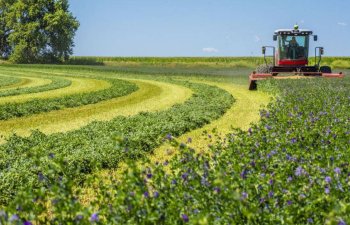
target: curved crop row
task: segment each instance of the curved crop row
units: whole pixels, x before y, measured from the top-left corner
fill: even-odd
[[[83,180],[84,174],[90,173],[98,167],[107,168],[115,168],[121,160],[140,157],[162,143],[165,136],[180,135],[191,130],[202,126],[219,117],[231,106],[233,99],[231,95],[225,91],[216,87],[200,84],[177,82],[190,88],[196,93],[184,104],[176,105],[167,110],[153,113],[142,113],[132,117],[119,117],[107,122],[96,122],[73,132],[55,134],[47,136],[37,132],[27,138],[13,137],[5,144],[0,146],[0,180],[5,181],[0,183],[0,189],[1,203],[6,203],[19,189],[38,186],[37,173],[47,174],[48,170],[48,156],[64,157],[66,164],[64,173],[68,175],[73,179]]]
[[[50,112],[32,115],[27,117],[15,118],[4,121],[0,121],[0,137],[7,138],[13,133],[22,136],[28,136],[32,131],[37,129],[46,134],[70,131],[84,126],[93,121],[107,121],[119,116],[126,116],[135,115],[140,112],[164,110],[176,104],[181,104],[191,97],[192,92],[189,88],[179,85],[152,80],[126,79],[138,86],[138,90],[128,95],[103,101],[95,104],[91,104],[83,106],[52,111]],[[0,138],[0,142],[5,141]]]
[[[59,155],[47,159],[50,173],[39,173],[38,182],[51,187],[31,192],[26,191],[7,209],[7,213],[17,213],[16,206],[20,205],[27,208],[27,212],[19,214],[24,219],[30,219],[29,215],[39,215],[32,220],[40,222],[40,216],[50,210],[57,222],[76,221],[78,217],[81,224],[88,223],[92,215],[99,225],[112,221],[117,224],[184,224],[318,224],[346,224],[350,222],[349,204],[350,200],[349,193],[350,124],[350,80],[335,81],[315,79],[305,80],[266,81],[259,83],[261,88],[274,86],[279,95],[266,109],[261,111],[261,121],[246,131],[238,130],[210,147],[210,154],[197,154],[183,144],[180,147],[180,155],[169,163],[160,163],[141,170],[130,164],[130,170],[124,174],[121,182],[117,182],[111,178],[111,182],[95,184],[94,188],[98,190],[98,199],[90,203],[88,208],[75,201],[77,193],[69,176],[61,176],[66,167]],[[54,199],[57,204],[52,204],[50,209],[40,203],[33,203],[33,199],[39,199],[45,203]],[[166,175],[165,171],[172,171]]]
[[[19,88],[7,90],[0,91],[0,97],[12,96],[17,95],[25,94],[36,93],[40,92],[53,90],[70,86],[72,82],[69,80],[63,78],[55,77],[50,77],[51,82],[48,84],[40,86],[30,87]]]
[[[15,83],[20,83],[21,81],[21,79],[15,77],[11,77],[5,76],[0,75],[0,91],[3,88],[7,88],[9,86],[17,84]]]
[[[4,105],[0,106],[0,119],[5,120],[16,117],[21,117],[43,112],[47,112],[60,109],[69,108],[90,104],[96,103],[101,101],[125,95],[137,90],[137,86],[129,82],[120,80],[112,79],[104,80],[100,80],[103,82],[107,82],[110,87],[106,89],[98,90],[91,90],[91,92],[78,94],[74,94],[60,97],[56,97],[40,99],[35,98],[35,99],[22,103],[8,103]],[[62,93],[64,93],[63,88],[55,91]],[[0,98],[0,103],[2,103],[5,98]],[[41,95],[42,98],[44,92],[36,93]],[[12,96],[13,97],[17,97],[16,100],[21,100],[20,97]],[[56,92],[52,91],[47,93],[50,97],[50,93]],[[88,90],[90,88],[82,87]]]

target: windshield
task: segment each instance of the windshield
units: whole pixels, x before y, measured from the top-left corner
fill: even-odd
[[[278,40],[279,44],[279,53],[280,59],[290,59],[294,60],[299,59],[307,59],[308,55],[309,36],[299,36],[281,35]]]

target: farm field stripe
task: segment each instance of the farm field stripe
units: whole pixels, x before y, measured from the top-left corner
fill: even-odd
[[[232,94],[236,100],[232,107],[220,118],[201,128],[190,132],[175,139],[179,142],[187,143],[189,147],[196,149],[196,151],[205,151],[208,147],[209,144],[215,144],[218,139],[222,138],[232,130],[232,128],[239,128],[243,130],[248,129],[250,124],[258,121],[260,117],[259,112],[262,106],[266,106],[270,99],[270,95],[262,92],[254,92],[247,90],[246,86],[227,83],[208,82],[200,81],[200,83],[203,83],[216,86],[225,90]],[[155,150],[153,154],[150,157],[151,161],[158,162],[167,160],[171,158],[177,149],[169,144],[165,144]],[[192,143],[188,143],[189,137]]]
[[[111,85],[110,83],[104,80],[93,79],[85,78],[78,78],[66,77],[66,79],[72,81],[71,85],[67,87],[55,90],[46,91],[38,93],[26,94],[16,96],[12,96],[0,98],[0,105],[8,103],[20,103],[28,101],[34,99],[45,99],[65,96],[80,93],[84,93],[95,92],[101,90],[108,89]]]
[[[25,136],[29,135],[31,131],[37,129],[47,134],[70,131],[71,130],[77,129],[93,121],[105,121],[110,120],[118,116],[131,116],[137,114],[142,111],[144,112],[148,111],[149,112],[167,109],[175,104],[181,104],[190,98],[193,92],[189,88],[182,86],[163,82],[147,80],[123,79],[135,83],[139,88],[139,90],[129,95],[112,99],[89,105],[73,108],[69,108],[30,116],[21,118],[16,118],[5,121],[0,121],[0,128],[1,126],[0,136],[6,137],[10,136],[13,132],[18,135]],[[4,139],[0,139],[0,142],[4,142]]]
[[[14,77],[2,76],[0,76],[0,91],[3,88],[11,87],[12,86],[22,82],[22,80],[18,78]]]
[[[5,91],[16,89],[29,88],[41,86],[47,85],[53,82],[49,79],[48,78],[34,77],[25,77],[19,76],[19,77],[21,80],[21,82],[16,85],[5,87],[7,88],[2,88],[1,87],[0,92]]]
[[[203,127],[189,132],[175,139],[179,142],[186,143],[197,151],[202,151],[208,148],[208,144],[214,144],[221,137],[223,137],[230,132],[233,128],[248,129],[249,125],[259,120],[259,110],[263,106],[267,105],[270,99],[270,95],[262,92],[256,92],[248,91],[246,86],[229,83],[224,83],[194,80],[192,81],[195,82],[216,86],[225,90],[231,94],[236,100],[228,111],[220,118]],[[163,162],[170,159],[175,155],[178,148],[168,144],[163,144],[163,145],[155,149],[152,154],[148,155],[151,162]],[[127,169],[127,163],[121,163],[118,169],[112,171],[110,170],[104,170],[99,173],[100,175],[105,176],[115,173],[116,177],[120,177],[123,171]],[[190,137],[192,143],[187,143]],[[216,130],[216,135],[211,131]],[[211,138],[208,138],[210,134]]]

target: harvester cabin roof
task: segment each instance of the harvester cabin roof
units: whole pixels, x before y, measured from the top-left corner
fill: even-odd
[[[300,35],[311,35],[313,32],[311,30],[303,29],[296,29],[298,30],[292,29],[279,29],[275,31],[275,34],[278,35],[297,35],[295,36]]]

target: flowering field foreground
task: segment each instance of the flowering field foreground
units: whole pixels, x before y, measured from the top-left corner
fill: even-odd
[[[96,198],[88,204],[82,204],[79,200],[81,193],[63,173],[65,165],[63,160],[55,155],[48,155],[47,174],[39,173],[37,178],[43,185],[42,189],[28,190],[17,196],[15,201],[0,211],[0,223],[8,221],[23,223],[29,221],[34,224],[221,224],[350,224],[350,183],[349,179],[350,173],[349,163],[350,151],[350,79],[340,80],[303,79],[299,80],[268,81],[259,83],[262,89],[276,94],[276,98],[266,109],[261,111],[261,120],[246,131],[236,130],[225,138],[210,146],[210,151],[205,154],[198,154],[183,143],[177,143],[169,133],[165,138],[171,143],[178,146],[180,153],[170,161],[160,162],[145,168],[139,168],[130,162],[129,168],[121,179],[100,182],[99,177],[91,176],[84,185],[96,187]]]

